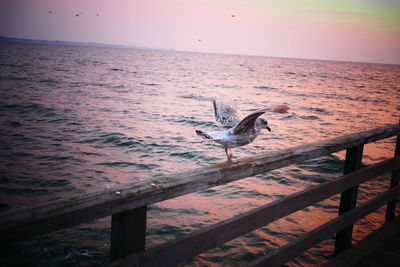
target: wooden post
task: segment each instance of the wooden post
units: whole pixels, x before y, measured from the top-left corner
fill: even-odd
[[[143,251],[145,248],[146,222],[147,214],[147,206],[145,206],[112,215],[111,242],[110,261],[114,261],[129,255],[135,252]]]
[[[385,222],[387,222],[393,219],[395,215],[396,200],[393,200],[387,204],[386,214],[385,218]],[[394,170],[391,175],[390,188],[397,186],[399,184],[400,176],[400,168]],[[400,135],[398,135],[396,141],[396,143],[394,157],[400,157]]]
[[[363,150],[363,145],[359,145],[346,150],[346,155],[344,169],[344,174],[352,172],[359,169],[361,167]],[[355,208],[357,199],[358,185],[341,193],[340,203],[339,210],[339,216],[348,211]],[[350,226],[337,233],[335,243],[334,255],[338,254],[351,246],[353,225]]]

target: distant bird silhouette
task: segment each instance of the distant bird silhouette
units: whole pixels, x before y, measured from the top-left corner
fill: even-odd
[[[196,130],[196,134],[206,139],[210,139],[224,146],[228,164],[233,164],[238,162],[237,160],[233,160],[233,155],[231,149],[237,147],[246,145],[254,141],[261,131],[262,128],[271,131],[266,120],[258,118],[269,109],[262,109],[254,112],[247,116],[243,120],[239,121],[236,110],[227,104],[221,101],[214,100],[213,102],[215,117],[218,124],[224,128],[228,128],[226,130],[214,131],[210,131]]]

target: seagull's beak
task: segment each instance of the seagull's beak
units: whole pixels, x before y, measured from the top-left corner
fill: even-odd
[[[271,132],[271,128],[267,126],[266,129],[270,132]]]

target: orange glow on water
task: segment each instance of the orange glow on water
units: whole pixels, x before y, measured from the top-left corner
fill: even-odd
[[[214,142],[201,139],[195,133],[196,129],[217,130],[214,117],[212,99],[222,99],[236,105],[240,119],[257,109],[283,106],[282,112],[267,112],[262,116],[273,130],[263,132],[248,146],[233,149],[235,159],[247,157],[370,129],[391,123],[397,123],[400,115],[398,89],[400,85],[399,66],[320,61],[147,50],[29,45],[12,47],[6,44],[0,44],[10,51],[4,80],[7,87],[2,89],[4,105],[0,118],[0,124],[6,129],[0,133],[5,149],[0,158],[7,168],[2,170],[4,194],[0,195],[2,207],[9,208],[118,186],[125,183],[144,182],[150,177],[171,174],[225,161],[224,148]],[[327,181],[338,178],[343,171],[344,151],[192,194],[150,205],[148,216],[147,243],[149,247],[165,242]],[[337,215],[338,197],[324,201],[203,254],[188,264],[214,264],[223,258],[227,265],[232,263],[245,264],[258,253],[278,247],[311,230]],[[363,160],[364,164],[375,163],[393,155],[394,138],[366,146]],[[360,203],[387,186],[385,177],[360,187]],[[331,248],[329,243],[307,254],[306,260],[317,264],[323,261]],[[357,227],[354,234],[356,239],[377,226],[379,214],[363,222],[364,231]],[[105,235],[103,222],[91,226]],[[293,265],[301,265],[303,261],[297,260]],[[22,58],[20,50],[27,52]],[[95,245],[98,239],[90,239]]]

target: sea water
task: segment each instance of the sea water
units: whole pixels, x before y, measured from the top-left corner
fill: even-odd
[[[256,110],[282,104],[290,107],[287,113],[267,113],[262,117],[267,120],[273,132],[264,131],[252,144],[232,150],[236,159],[344,135],[398,122],[400,115],[400,65],[389,65],[327,61],[134,49],[13,43],[3,42],[0,48],[0,211],[43,203],[53,200],[118,186],[138,180],[197,168],[226,160],[224,149],[216,143],[202,139],[195,134],[196,129],[217,130],[212,103],[213,99],[225,100],[235,106],[241,118]],[[331,155],[148,206],[147,247],[157,245],[283,197],[340,176],[343,171],[344,151]],[[110,243],[110,216],[9,246],[1,250],[1,260],[6,264],[49,266],[91,266],[108,262]],[[336,216],[338,208],[338,196],[334,196],[202,254],[182,264],[189,266],[241,266],[272,250],[289,242]],[[287,264],[291,266],[318,265],[331,257],[333,241],[328,240]],[[364,147],[363,164],[368,165],[392,156],[394,148],[394,137]],[[357,241],[384,223],[381,209],[355,224],[353,239]],[[360,186],[359,201],[364,201],[388,187],[388,176],[384,176]]]

